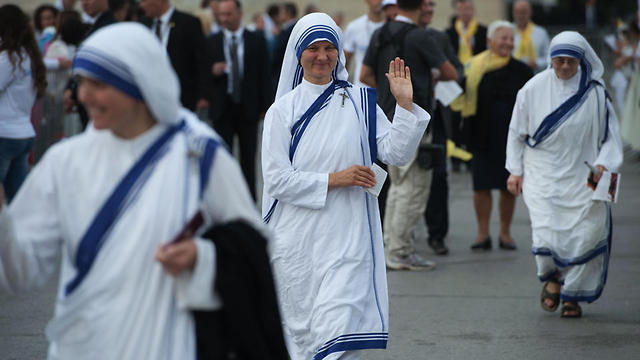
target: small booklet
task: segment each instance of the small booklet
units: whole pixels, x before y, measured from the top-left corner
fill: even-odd
[[[204,222],[204,218],[201,211],[198,211],[184,226],[178,234],[169,242],[164,245],[166,247],[172,244],[178,243],[188,238],[193,237],[203,224]]]
[[[387,177],[387,172],[381,167],[375,163],[374,163],[371,168],[375,175],[376,185],[370,188],[364,189],[373,196],[378,197],[381,190]]]
[[[615,203],[617,202],[619,188],[619,184],[621,176],[619,173],[612,173],[608,171],[603,171],[599,181],[594,181],[594,174],[595,174],[601,171],[585,161],[585,165],[589,167],[591,171],[587,180],[587,186],[593,190],[592,200],[601,201],[605,201]]]
[[[436,100],[440,101],[444,106],[450,105],[459,95],[463,93],[463,89],[459,86],[457,82],[453,80],[448,81],[439,81],[436,85],[434,91]]]

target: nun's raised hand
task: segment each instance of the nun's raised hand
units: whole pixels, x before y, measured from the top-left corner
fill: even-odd
[[[411,76],[409,67],[404,65],[404,60],[397,57],[389,63],[389,72],[385,74],[389,82],[391,93],[395,98],[398,105],[410,111],[412,110],[413,98],[413,89],[411,81]]]

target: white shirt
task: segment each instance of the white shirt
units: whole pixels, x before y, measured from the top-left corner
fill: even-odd
[[[366,14],[350,22],[346,29],[344,36],[344,51],[353,54],[352,62],[354,67],[353,70],[353,83],[357,85],[364,86],[359,80],[362,64],[373,33],[385,23],[383,22],[372,22]]]
[[[228,86],[227,90],[228,94],[232,94],[233,82],[232,71],[231,50],[232,38],[234,35],[237,45],[237,53],[239,72],[241,80],[243,76],[244,64],[244,40],[243,36],[245,30],[243,26],[239,26],[241,27],[234,32],[222,27],[225,61],[226,63],[225,72],[228,76]]]
[[[31,71],[31,63],[28,55],[24,49],[22,55],[23,60],[19,66],[16,58],[16,70],[13,72],[13,66],[9,59],[7,50],[0,52],[0,137],[4,138],[21,139],[34,137],[35,133],[30,120],[31,110],[36,97],[36,91],[33,84],[33,79]]]
[[[161,42],[164,48],[166,48],[168,44],[169,35],[172,27],[170,20],[175,10],[175,7],[171,6],[169,10],[163,14],[160,18],[162,22],[160,30],[161,38]],[[153,25],[151,29],[155,35],[158,19],[154,19]]]

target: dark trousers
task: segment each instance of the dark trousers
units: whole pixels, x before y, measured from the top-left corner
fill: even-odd
[[[255,164],[257,145],[257,119],[247,119],[243,108],[244,104],[236,104],[227,96],[226,110],[220,119],[213,124],[214,128],[228,145],[230,150],[232,150],[234,136],[237,135],[239,140],[240,159],[240,163],[243,173],[254,199],[256,198]]]
[[[449,223],[448,194],[449,190],[448,185],[446,162],[446,153],[445,151],[444,158],[437,162],[438,166],[433,168],[432,173],[432,179],[429,197],[425,214],[425,220],[428,230],[429,238],[434,239],[444,239],[448,233]],[[432,126],[432,142],[435,144],[441,144],[446,147],[447,133],[445,125],[445,115],[443,109],[438,105],[433,113]]]

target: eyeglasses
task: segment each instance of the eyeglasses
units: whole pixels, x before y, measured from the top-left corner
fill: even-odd
[[[570,57],[556,57],[552,59],[552,62],[557,65],[561,65],[565,64],[570,65],[575,65],[578,63],[578,59]]]

